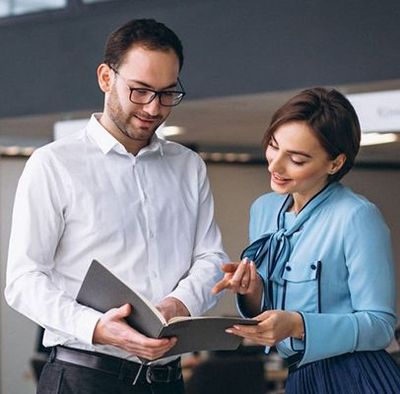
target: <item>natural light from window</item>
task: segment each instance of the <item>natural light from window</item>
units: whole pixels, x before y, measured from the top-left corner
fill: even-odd
[[[89,4],[93,3],[114,1],[119,1],[117,0],[83,0],[83,3]]]
[[[0,0],[0,17],[4,17],[25,14],[35,12],[37,12],[65,7],[67,4],[67,0]]]

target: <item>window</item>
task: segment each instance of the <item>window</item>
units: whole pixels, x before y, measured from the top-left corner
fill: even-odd
[[[29,13],[61,8],[65,7],[67,4],[67,0],[0,0],[0,17],[4,17],[24,14]]]
[[[82,3],[89,4],[102,2],[117,1],[119,0],[81,0],[84,2]]]

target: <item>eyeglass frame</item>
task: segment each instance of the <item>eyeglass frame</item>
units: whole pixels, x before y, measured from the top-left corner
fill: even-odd
[[[110,65],[108,65],[111,70],[122,78],[127,85],[128,89],[130,90],[129,99],[133,104],[144,105],[150,104],[158,96],[160,105],[166,107],[173,107],[179,105],[183,99],[186,94],[184,87],[179,77],[178,76],[177,81],[182,90],[164,90],[158,91],[153,89],[147,88],[134,88],[130,87],[126,81],[126,78],[119,73],[120,72]],[[131,99],[132,93],[138,90],[151,92],[153,95],[148,102],[136,102]],[[162,98],[164,93],[177,93],[181,94],[178,102],[174,104],[167,105],[162,103]]]

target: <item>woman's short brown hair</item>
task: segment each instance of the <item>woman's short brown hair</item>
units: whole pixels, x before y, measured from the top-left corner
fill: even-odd
[[[331,159],[335,159],[339,154],[345,154],[346,160],[340,171],[328,177],[328,182],[338,181],[351,169],[353,165],[360,146],[361,131],[359,121],[356,113],[353,107],[347,98],[335,89],[329,89],[317,87],[304,90],[292,98],[275,112],[272,118],[269,126],[265,133],[263,140],[264,149],[266,149],[272,136],[279,127],[286,123],[299,121],[304,122],[313,130],[321,145],[328,154]]]

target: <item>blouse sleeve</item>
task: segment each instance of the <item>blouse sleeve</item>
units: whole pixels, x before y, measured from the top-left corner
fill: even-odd
[[[350,212],[344,224],[343,249],[348,270],[348,285],[352,304],[354,312],[338,314],[312,313],[302,313],[305,325],[305,340],[304,355],[300,363],[302,365],[317,360],[349,352],[378,350],[387,347],[393,338],[396,321],[395,303],[396,299],[395,288],[395,281],[392,250],[389,230],[377,208],[372,203],[365,203],[358,208]]]

